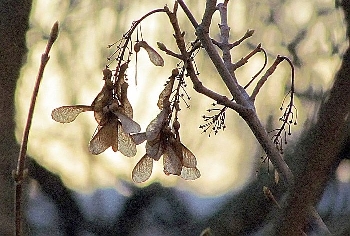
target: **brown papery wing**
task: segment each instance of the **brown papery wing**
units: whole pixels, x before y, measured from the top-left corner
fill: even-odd
[[[147,42],[144,41],[140,41],[136,44],[138,44],[138,46],[143,47],[147,52],[150,60],[154,65],[159,66],[164,66],[164,61],[163,59],[157,51],[150,46],[149,46]]]
[[[146,142],[146,133],[144,132],[139,133],[133,134],[131,135],[136,145],[138,145],[144,142],[145,140]]]
[[[146,130],[146,136],[148,141],[151,141],[158,137],[158,136],[160,132],[163,127],[164,123],[168,116],[168,111],[167,109],[163,109],[157,116],[155,119],[153,119],[147,127]]]
[[[164,101],[169,101],[170,96],[172,92],[173,87],[175,79],[175,77],[171,77],[167,84],[166,85],[161,93],[160,92],[159,98],[157,103],[157,107],[158,105],[159,109],[163,109],[165,107],[164,105]],[[169,102],[168,103],[169,105]]]
[[[158,161],[163,154],[164,152],[164,148],[160,140],[158,138],[157,140],[149,141],[146,142],[146,153],[155,160]]]
[[[141,130],[141,128],[139,124],[130,118],[126,115],[121,112],[120,112],[116,110],[112,110],[112,111],[119,119],[122,125],[123,129],[125,133],[139,133]]]
[[[136,165],[133,170],[132,173],[132,178],[134,182],[139,183],[143,182],[147,180],[148,180],[152,173],[153,165],[153,159],[146,154],[145,154]]]
[[[55,122],[65,123],[69,123],[75,120],[78,115],[83,112],[88,111],[92,111],[92,107],[90,106],[80,105],[77,105],[73,106],[64,106],[57,108],[54,109],[51,114],[53,120],[57,121]]]
[[[194,168],[182,167],[181,175],[180,175],[183,179],[188,180],[194,180],[200,177],[201,176],[200,171],[196,168]]]
[[[186,167],[193,168],[197,166],[197,163],[196,158],[192,152],[186,147],[181,143],[180,142],[180,146],[182,151],[182,165]]]
[[[180,160],[173,149],[172,150],[171,146],[167,146],[167,147],[163,155],[163,169],[164,173],[168,175],[170,174],[177,175],[181,175],[182,165]]]
[[[127,97],[127,93],[128,83],[124,82],[121,86],[121,103],[123,110],[123,111],[128,117],[132,119],[133,117],[133,110],[132,106]]]
[[[124,131],[121,125],[119,123],[118,126],[118,150],[124,155],[128,157],[131,157],[135,156],[137,152],[136,145],[130,134],[124,132]]]
[[[92,154],[97,155],[103,152],[108,148],[116,141],[117,137],[117,128],[114,122],[109,122],[104,126],[100,126],[98,131],[94,136],[90,142],[89,145],[89,150]]]

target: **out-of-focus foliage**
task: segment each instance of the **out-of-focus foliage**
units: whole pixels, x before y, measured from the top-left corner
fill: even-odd
[[[106,58],[113,53],[113,49],[107,49],[107,45],[116,41],[128,30],[132,22],[153,9],[174,4],[171,0],[144,1],[110,0],[98,1],[38,0],[34,2],[31,18],[31,28],[27,35],[27,41],[29,52],[27,61],[17,87],[17,138],[21,135],[35,76],[51,25],[58,19],[61,24],[59,38],[53,48],[40,90],[29,141],[29,154],[48,169],[58,174],[69,187],[84,190],[90,190],[96,187],[115,185],[119,179],[131,181],[131,171],[144,152],[144,147],[140,145],[137,156],[132,158],[125,157],[108,150],[103,154],[96,156],[89,154],[87,145],[96,127],[92,113],[79,116],[74,123],[64,125],[51,121],[50,110],[63,105],[85,104],[89,105],[102,87],[102,70],[107,62]],[[304,126],[305,121],[313,118],[320,96],[330,87],[333,76],[339,65],[342,53],[346,47],[343,16],[340,10],[336,10],[332,0],[296,1],[251,1],[236,0],[229,3],[229,23],[231,27],[231,40],[234,41],[243,36],[247,29],[255,29],[254,35],[232,51],[232,60],[237,61],[260,43],[268,53],[270,66],[277,54],[286,56],[292,59],[296,68],[296,84],[298,116],[298,126],[293,127],[291,140],[297,138]],[[187,90],[191,97],[189,109],[183,104],[179,117],[181,124],[181,140],[196,156],[202,176],[194,181],[185,181],[178,177],[166,176],[162,173],[162,164],[155,162],[152,176],[146,184],[159,180],[166,185],[175,185],[192,189],[204,194],[218,194],[234,188],[239,188],[250,178],[254,177],[254,173],[261,160],[256,157],[261,151],[246,125],[233,111],[226,111],[226,130],[210,137],[197,127],[204,122],[201,117],[211,105],[212,101],[194,92],[189,80]],[[129,82],[129,98],[134,108],[134,119],[141,125],[143,132],[158,111],[157,101],[164,84],[177,61],[159,52],[165,60],[165,67],[155,67],[149,60],[146,51],[140,51],[138,57],[137,74],[138,86],[134,82],[136,64],[131,65],[127,71]],[[267,122],[270,115],[274,117],[272,127],[278,127],[279,108],[283,98],[290,85],[290,67],[282,63],[263,88],[257,99],[257,110],[262,120]],[[160,13],[145,20],[141,25],[143,39],[155,49],[157,40],[163,43],[170,49],[175,50],[174,39],[166,14]],[[201,51],[195,59],[202,80],[205,85],[228,96],[228,94],[214,68],[208,59],[205,52]],[[263,65],[262,54],[252,58],[247,64],[237,71],[237,76],[242,85],[246,84]],[[204,1],[189,1],[188,5],[199,22],[205,5]],[[195,40],[194,30],[179,8],[179,15],[188,40]],[[219,18],[216,12],[211,27],[211,37],[217,37]]]

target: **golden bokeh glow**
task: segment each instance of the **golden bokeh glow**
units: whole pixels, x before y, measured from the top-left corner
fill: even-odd
[[[29,50],[27,61],[22,70],[16,93],[17,109],[17,140],[21,138],[32,91],[41,56],[45,48],[46,39],[52,25],[57,19],[60,23],[60,31],[58,39],[52,48],[51,57],[46,68],[35,110],[34,118],[30,135],[28,153],[49,170],[59,175],[67,186],[71,188],[86,191],[105,186],[116,186],[119,179],[131,181],[131,171],[145,151],[144,144],[139,146],[137,156],[129,158],[108,150],[103,154],[96,156],[89,154],[87,146],[96,126],[92,113],[87,112],[80,115],[73,123],[65,124],[57,123],[51,119],[51,110],[59,106],[81,104],[89,106],[103,85],[102,70],[106,63],[106,58],[114,52],[106,46],[121,38],[133,21],[154,8],[161,8],[166,4],[171,7],[174,2],[169,0],[147,1],[106,0],[102,2],[93,0],[77,1],[70,5],[71,1],[61,0],[50,1],[35,0],[30,21],[31,27],[27,35],[27,43]],[[290,56],[286,48],[301,27],[308,27],[308,32],[318,32],[307,36],[297,49],[306,69],[297,68],[296,88],[306,89],[313,83],[324,90],[328,88],[340,60],[338,55],[331,57],[330,39],[343,49],[344,32],[339,29],[342,22],[330,27],[326,18],[320,18],[315,23],[313,10],[317,5],[317,1],[290,1],[279,11],[289,13],[278,16],[276,25],[268,23],[265,9],[269,6],[252,1],[233,1],[229,5],[230,17],[232,40],[236,40],[242,36],[247,29],[255,29],[255,35],[248,41],[254,45],[261,44],[269,53],[269,66],[278,54]],[[212,134],[210,138],[198,128],[203,122],[201,117],[214,102],[192,91],[192,83],[188,81],[187,90],[191,97],[190,103],[191,109],[182,108],[180,115],[182,141],[196,156],[202,176],[194,181],[185,181],[175,176],[166,176],[162,170],[162,162],[155,162],[152,177],[143,186],[157,180],[168,186],[177,185],[204,194],[219,194],[242,187],[253,175],[260,161],[256,156],[261,152],[250,131],[238,115],[231,111],[226,114],[227,129],[217,135]],[[130,65],[127,73],[129,81],[129,98],[134,108],[134,118],[141,125],[143,132],[159,111],[156,105],[158,96],[177,61],[161,53],[165,60],[165,66],[161,68],[153,66],[145,53],[141,51],[138,56],[137,73],[138,86],[134,83],[136,67],[134,60]],[[290,69],[287,65],[281,65],[267,83],[262,93],[258,95],[257,109],[261,118],[265,122],[271,114],[276,117],[275,125],[278,125],[279,107],[286,91],[284,85],[289,83]],[[176,52],[171,29],[165,14],[150,17],[142,25],[142,36],[152,47],[156,48],[156,42],[160,41]],[[197,65],[201,74],[200,78],[205,85],[228,96],[227,92],[206,56],[205,51],[198,54]],[[263,65],[263,57],[259,55],[236,73],[243,86]],[[300,125],[293,128],[297,134],[309,114],[308,107],[301,104],[298,108],[298,121]],[[194,40],[194,34],[189,23],[179,8],[179,15],[188,39]],[[205,1],[194,1],[188,5],[194,9],[194,15],[200,20]],[[233,59],[238,60],[251,50],[245,46],[239,46],[233,54]],[[216,27],[219,19],[216,13],[212,27]],[[334,10],[333,15],[341,19],[340,13]]]

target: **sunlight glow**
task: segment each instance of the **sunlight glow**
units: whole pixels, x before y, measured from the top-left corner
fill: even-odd
[[[45,41],[52,24],[57,20],[60,22],[60,31],[58,39],[54,45],[44,75],[38,98],[29,140],[28,154],[49,170],[59,175],[68,187],[85,191],[104,186],[118,186],[118,180],[131,181],[131,170],[145,153],[144,144],[139,145],[137,155],[131,159],[109,149],[101,155],[95,156],[88,153],[88,144],[97,126],[92,112],[81,113],[73,123],[61,124],[51,120],[51,110],[64,105],[89,105],[103,86],[102,71],[107,63],[106,59],[116,48],[107,49],[107,45],[117,41],[129,28],[132,22],[151,9],[161,8],[166,4],[172,6],[173,0],[142,1],[117,1],[107,0],[102,4],[94,0],[78,1],[71,9],[68,0],[56,0],[52,1],[36,0],[33,7],[27,39],[29,51],[26,63],[22,70],[16,93],[17,113],[17,140],[20,141],[32,91],[41,56],[45,48]],[[226,130],[208,138],[208,133],[202,134],[202,130],[198,128],[203,122],[202,116],[214,101],[193,92],[192,83],[188,81],[187,90],[191,97],[189,110],[181,104],[180,120],[181,126],[180,130],[181,140],[196,156],[202,176],[194,181],[184,181],[176,176],[167,176],[163,173],[162,160],[155,162],[152,176],[142,187],[156,180],[167,186],[180,186],[202,194],[213,195],[221,194],[244,186],[255,172],[253,163],[259,162],[255,158],[261,151],[248,128],[237,114],[231,111],[227,111]],[[337,28],[331,34],[325,22],[312,23],[314,2],[290,1],[286,18],[292,22],[294,30],[279,27],[280,21],[273,25],[267,21],[267,15],[259,16],[253,21],[250,10],[258,15],[260,5],[248,6],[244,1],[233,1],[229,19],[235,41],[249,28],[256,29],[256,33],[248,41],[253,45],[261,43],[269,53],[269,67],[278,53],[292,57],[286,47],[295,35],[295,23],[299,26],[308,24],[315,37],[301,42],[298,48],[303,61],[310,69],[318,72],[321,78],[317,82],[320,88],[328,88],[329,82],[324,78],[331,78],[340,60],[337,56],[331,61],[327,61],[331,48],[329,35],[333,35],[337,39],[345,39]],[[137,74],[137,87],[134,82],[136,69],[134,52],[127,73],[129,85],[128,95],[134,109],[134,117],[144,131],[151,120],[160,112],[156,104],[165,82],[178,61],[169,57],[157,49],[156,42],[160,41],[176,52],[176,48],[170,27],[165,15],[160,14],[151,17],[141,24],[143,39],[159,52],[165,61],[165,67],[155,67],[149,60],[146,52],[140,51],[138,55]],[[264,122],[271,115],[279,117],[279,106],[285,92],[285,85],[289,83],[290,68],[281,65],[267,83],[257,102],[257,109]],[[203,84],[230,97],[209,61],[205,52],[200,52],[196,61]],[[256,56],[247,67],[238,69],[240,83],[245,84],[263,64],[260,56]],[[238,60],[252,49],[244,43],[235,49],[233,60]],[[194,40],[195,36],[192,28],[187,19],[182,19],[186,39]],[[312,78],[300,76],[295,80],[306,88],[311,86]],[[307,107],[298,107],[301,115],[300,125],[304,122],[310,114]],[[196,0],[188,4],[196,11],[203,8]],[[217,14],[211,28],[217,33]],[[179,16],[184,17],[183,13],[179,8]],[[305,74],[313,75],[309,70]],[[284,19],[282,14],[278,19]],[[302,125],[295,129],[302,129]]]

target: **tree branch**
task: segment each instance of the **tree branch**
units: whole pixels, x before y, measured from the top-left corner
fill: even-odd
[[[33,116],[36,100],[38,94],[39,88],[43,75],[45,67],[49,59],[49,54],[50,50],[58,35],[58,21],[53,26],[51,30],[50,37],[48,41],[46,49],[44,53],[41,58],[41,62],[35,86],[33,92],[28,114],[27,120],[25,128],[23,135],[22,142],[20,150],[16,172],[14,173],[15,187],[15,220],[16,230],[15,235],[21,235],[22,229],[22,217],[21,213],[22,193],[22,187],[23,181],[25,177],[25,167],[28,138]]]
[[[256,113],[254,105],[248,94],[246,92],[238,83],[234,73],[230,73],[228,69],[216,50],[209,36],[209,32],[207,30],[207,22],[203,20],[201,24],[196,29],[197,36],[201,41],[203,46],[211,59],[222,79],[231,93],[235,101],[246,108],[240,115],[246,122],[261,145],[282,178],[284,182],[288,187],[292,187],[294,184],[294,180],[293,175],[288,166],[283,159],[281,155],[269,137],[265,129],[262,125]],[[203,18],[212,16],[213,10],[213,1],[208,0],[205,12]]]

